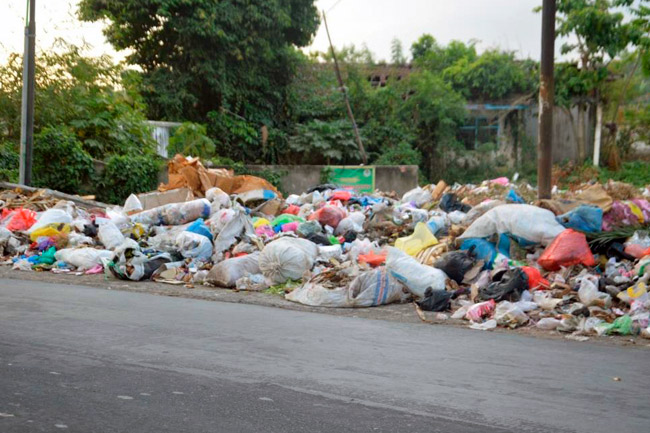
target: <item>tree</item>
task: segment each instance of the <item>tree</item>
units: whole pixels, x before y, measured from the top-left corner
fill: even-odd
[[[650,10],[646,5],[649,0],[559,0],[557,6],[557,36],[572,37],[574,42],[567,42],[562,45],[562,54],[575,54],[580,72],[579,78],[583,81],[580,85],[584,93],[577,95],[577,123],[579,158],[583,161],[586,157],[585,128],[585,113],[592,104],[601,104],[602,91],[609,74],[607,70],[608,65],[630,46],[640,47],[640,57],[650,46],[648,22]],[[556,82],[560,92],[565,91],[560,88],[567,83],[575,89],[577,77],[575,73],[569,83],[562,80]],[[628,8],[629,18],[619,8]]]
[[[320,23],[314,0],[149,0],[80,0],[79,13],[82,20],[93,21],[107,20],[108,24],[104,32],[109,42],[118,50],[132,50],[127,59],[129,63],[140,66],[143,72],[143,85],[150,115],[160,119],[205,121],[207,113],[224,108],[254,122],[270,123],[281,110],[296,60],[295,47],[307,46]]]
[[[396,37],[391,40],[391,62],[396,65],[401,65],[406,63],[406,59],[403,52],[402,42]]]
[[[432,35],[428,34],[424,34],[415,42],[411,45],[411,54],[414,62],[423,57],[427,54],[434,51],[440,49],[435,39]]]

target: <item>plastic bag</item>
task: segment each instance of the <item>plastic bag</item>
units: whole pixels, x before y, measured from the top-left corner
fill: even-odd
[[[223,209],[219,210],[211,216],[208,222],[211,232],[215,236],[217,236],[221,230],[231,221],[237,213],[234,209]]]
[[[386,250],[378,254],[377,255],[374,251],[370,251],[366,254],[359,254],[358,259],[359,263],[365,263],[372,267],[376,267],[382,265],[386,262],[387,254]]]
[[[221,287],[236,287],[237,281],[251,274],[260,274],[259,259],[260,253],[256,252],[243,256],[225,260],[220,263],[213,266],[209,272],[205,282]]]
[[[399,249],[412,256],[414,256],[424,249],[437,244],[438,241],[428,228],[427,224],[420,222],[415,225],[414,233],[410,236],[396,239],[395,248]]]
[[[66,224],[53,224],[36,229],[30,235],[30,240],[35,243],[39,238],[44,237],[57,238],[62,236],[66,236],[70,231],[70,225]]]
[[[297,229],[297,234],[305,238],[311,235],[321,233],[323,229],[317,221],[309,221],[307,222],[300,223]]]
[[[540,329],[547,330],[555,330],[562,322],[561,320],[553,318],[547,317],[549,318],[543,318],[538,321],[535,326]]]
[[[68,235],[68,246],[72,247],[76,247],[82,245],[87,245],[91,246],[94,245],[94,240],[91,238],[80,233],[73,232]]]
[[[450,307],[450,301],[454,293],[444,290],[433,290],[429,288],[425,291],[423,299],[417,302],[421,309],[425,311],[429,311],[440,312],[448,310]]]
[[[3,210],[3,219],[7,217],[5,228],[11,231],[24,231],[29,229],[36,221],[36,213],[31,210],[22,208],[18,208],[11,211],[5,215],[5,210]]]
[[[214,243],[214,252],[217,256],[224,252],[237,242],[237,239],[245,239],[249,240],[257,236],[253,227],[251,219],[242,211],[240,211],[221,229]]]
[[[530,290],[534,290],[538,289],[543,290],[550,288],[550,282],[542,276],[540,271],[537,268],[529,266],[524,266],[520,268],[527,274],[528,280],[528,286]]]
[[[319,246],[318,249],[319,252],[318,255],[319,260],[329,261],[331,259],[341,260],[343,252],[340,244],[335,245],[325,246]]]
[[[346,217],[342,219],[336,228],[335,234],[342,235],[349,231],[352,231],[356,233],[360,233],[363,232],[363,225],[365,221],[365,215],[361,212],[356,211],[351,213]]]
[[[466,273],[476,265],[476,259],[474,253],[474,248],[470,248],[469,250],[459,251],[454,251],[446,253],[432,265],[435,267],[443,271],[451,279],[455,281],[460,285],[464,279]]]
[[[386,267],[391,274],[405,285],[413,295],[422,299],[427,288],[431,288],[434,290],[444,290],[446,285],[447,275],[441,270],[418,263],[415,259],[396,248],[388,247],[388,251]]]
[[[205,223],[203,219],[199,219],[189,225],[189,226],[186,230],[206,237],[212,242],[214,238],[210,230]]]
[[[598,277],[591,275],[586,275],[580,278],[580,287],[578,291],[578,295],[581,302],[586,306],[599,306],[603,308],[609,308],[611,305],[611,297],[608,293],[599,292],[598,287]]]
[[[555,309],[563,300],[554,298],[549,293],[545,292],[536,291],[533,296],[534,301],[542,310],[551,311]]]
[[[210,203],[207,199],[197,199],[192,201],[177,203],[172,203],[141,212],[131,217],[131,222],[149,225],[182,225],[196,220],[200,218],[209,218],[211,210]]]
[[[486,238],[496,234],[510,234],[533,243],[540,243],[548,246],[558,235],[564,231],[564,227],[556,221],[555,216],[552,212],[535,206],[523,204],[506,204],[494,208],[488,211],[474,222],[459,238],[463,239],[476,238]]]
[[[110,272],[117,278],[124,280],[140,281],[146,279],[150,279],[155,272],[162,266],[171,262],[171,256],[167,253],[160,253],[150,256],[145,254],[127,244],[119,249],[113,257],[113,263],[109,265]]]
[[[460,250],[469,250],[473,248],[473,252],[478,260],[483,260],[485,264],[483,269],[492,269],[494,261],[498,253],[495,245],[492,243],[484,239],[467,239],[462,242]]]
[[[73,266],[80,270],[86,270],[91,268],[98,264],[102,264],[102,259],[110,260],[113,256],[113,252],[108,250],[101,250],[87,247],[85,248],[71,248],[59,250],[54,254],[57,261],[64,262]]]
[[[491,298],[490,300],[472,305],[469,307],[465,316],[466,319],[474,322],[478,322],[484,318],[490,316],[494,312],[496,305],[495,301]]]
[[[481,323],[472,323],[469,327],[472,329],[479,330],[483,330],[485,331],[495,329],[497,326],[497,322],[495,319],[491,319]]]
[[[40,215],[35,223],[29,228],[28,233],[32,233],[36,230],[54,224],[71,224],[73,220],[72,216],[64,210],[60,209],[53,208],[47,210]]]
[[[528,277],[520,268],[514,268],[502,273],[497,274],[494,281],[485,288],[479,289],[479,298],[485,300],[492,299],[498,301],[509,300],[518,300],[520,297],[522,292],[528,289]]]
[[[298,280],[302,278],[303,274],[311,269],[318,254],[318,247],[313,243],[305,239],[287,238],[281,238],[266,245],[259,257],[259,267],[264,276],[274,284],[281,284],[290,279],[294,280]]]
[[[638,259],[650,254],[650,234],[646,231],[636,231],[633,236],[628,239],[625,243],[625,253],[626,253]]]
[[[432,191],[418,187],[411,190],[404,194],[401,200],[402,203],[412,203],[419,207],[420,207],[432,200]]]
[[[106,249],[113,250],[119,246],[124,243],[125,238],[117,226],[111,222],[107,222],[100,225],[98,231],[98,236],[99,240]]]
[[[208,238],[202,235],[184,230],[176,239],[176,244],[178,249],[183,257],[205,261],[209,261],[212,255],[212,244]]]
[[[562,267],[566,267],[579,264],[591,267],[596,265],[595,259],[589,248],[586,238],[584,234],[571,229],[567,229],[560,234],[544,251],[537,262],[545,269],[551,271],[557,271]]]
[[[316,220],[323,226],[329,226],[335,229],[337,228],[342,219],[346,217],[346,213],[343,209],[333,206],[326,206],[315,212],[307,218],[309,221]]]
[[[455,194],[451,193],[445,193],[442,198],[439,205],[440,209],[448,213],[455,211],[460,211],[466,213],[471,210],[471,206],[462,203]]]
[[[481,203],[474,207],[466,214],[465,218],[462,222],[463,225],[468,226],[470,225],[480,217],[490,210],[498,206],[506,204],[504,201],[498,200],[489,200]]]
[[[629,315],[626,315],[619,317],[611,324],[605,327],[605,333],[609,335],[610,334],[617,333],[621,335],[628,335],[632,334],[633,330],[633,321]]]
[[[229,195],[219,188],[214,187],[207,190],[205,194],[206,199],[212,203],[217,203],[218,207],[225,208],[230,207],[230,199]]]
[[[444,215],[433,215],[426,223],[429,229],[434,236],[440,233],[444,233],[450,225],[450,221],[446,214]]]
[[[356,277],[347,287],[328,288],[321,284],[310,282],[294,290],[285,296],[286,300],[312,306],[348,308],[363,307],[368,307],[398,302],[408,297],[404,291],[403,285],[389,274],[385,269],[378,269],[365,272]]]
[[[139,212],[143,210],[142,204],[138,198],[135,194],[130,194],[126,200],[123,207],[124,212],[128,215]]]
[[[571,228],[577,230],[587,232],[600,232],[602,227],[603,215],[603,211],[599,207],[586,205],[582,205],[564,214],[557,217],[558,222],[567,228]]]
[[[494,317],[499,325],[513,327],[521,326],[529,321],[529,317],[514,303],[503,301],[496,306]]]

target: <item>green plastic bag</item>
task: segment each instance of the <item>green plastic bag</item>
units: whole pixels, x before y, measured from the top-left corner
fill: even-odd
[[[56,261],[55,256],[56,251],[55,247],[50,247],[50,248],[43,252],[39,258],[37,264],[42,264],[51,265]]]
[[[631,316],[625,315],[618,318],[611,324],[607,327],[605,333],[609,335],[609,334],[616,333],[623,335],[628,335],[632,334],[632,326],[633,322]]]

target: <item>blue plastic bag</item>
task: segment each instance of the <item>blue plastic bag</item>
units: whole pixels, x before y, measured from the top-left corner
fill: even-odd
[[[212,243],[213,239],[213,236],[209,228],[205,225],[204,220],[200,218],[193,222],[186,230],[187,231],[201,235],[207,237]]]
[[[594,206],[582,205],[564,214],[557,217],[558,222],[567,228],[571,228],[579,231],[588,232],[600,232],[602,228],[603,212],[601,208]]]
[[[485,260],[484,269],[491,269],[493,265],[495,259],[497,255],[497,251],[496,246],[492,243],[484,239],[478,238],[471,238],[463,241],[461,245],[461,250],[468,250],[472,247],[475,247],[474,251],[476,258],[480,260]]]
[[[523,204],[525,203],[524,199],[517,194],[514,189],[510,189],[510,190],[506,196],[506,201],[513,203]]]

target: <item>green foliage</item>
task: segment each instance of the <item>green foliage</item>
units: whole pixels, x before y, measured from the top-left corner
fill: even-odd
[[[319,17],[313,0],[183,0],[158,0],[151,2],[136,0],[107,1],[103,0],[80,0],[79,13],[82,19],[92,21],[106,20],[105,36],[117,50],[132,50],[127,62],[141,66],[146,99],[152,115],[159,119],[205,121],[208,113],[225,108],[254,122],[268,122],[280,113],[285,100],[285,90],[292,77],[296,60],[295,47],[307,46],[319,25]]]
[[[214,140],[217,155],[229,155],[230,158],[240,161],[256,161],[260,156],[260,149],[261,145],[258,130],[253,124],[238,116],[232,113],[221,111],[213,111],[208,114],[208,123],[207,127],[208,135]]]
[[[601,182],[605,182],[610,179],[632,184],[639,187],[644,187],[650,185],[650,162],[644,161],[633,161],[629,162],[625,162],[620,170],[614,171],[604,168],[601,171],[599,178]]]
[[[401,65],[406,64],[407,60],[404,54],[402,42],[398,38],[394,38],[391,42],[391,61],[393,65]]]
[[[18,152],[14,148],[14,146],[9,141],[4,143],[0,143],[0,181],[6,181],[15,183],[18,181],[20,157]]]
[[[65,125],[74,132],[84,148],[91,156],[100,159],[109,154],[120,153],[151,153],[156,146],[145,122],[144,107],[141,98],[135,88],[138,84],[137,77],[131,72],[124,72],[120,66],[114,65],[109,57],[92,58],[83,56],[80,48],[65,44],[66,52],[45,51],[37,56],[35,102],[35,132],[47,127]],[[11,54],[6,65],[0,67],[0,138],[18,141],[20,133],[21,84],[22,64],[20,55]]]
[[[403,141],[394,146],[388,147],[373,164],[380,165],[420,165],[422,158],[422,156],[420,152],[412,148],[410,144]]]
[[[346,164],[360,162],[359,153],[351,124],[346,118],[329,122],[314,120],[304,124],[297,124],[295,133],[289,140],[289,148],[303,164],[313,164],[325,160],[328,164],[333,163]]]
[[[94,171],[93,161],[89,154],[84,150],[81,143],[72,132],[63,127],[50,127],[42,130],[34,139],[34,149],[33,172],[34,185],[48,188],[68,193],[80,193],[82,184],[90,179]]]
[[[115,155],[108,158],[103,172],[100,177],[97,194],[98,199],[107,203],[122,204],[127,197],[132,193],[148,192],[157,188],[159,171],[162,165],[157,159],[149,156],[131,155]]]
[[[533,61],[521,62],[515,60],[513,53],[491,50],[484,53],[473,62],[467,57],[463,57],[443,71],[444,78],[453,84],[454,89],[461,93],[464,97],[474,100],[500,100],[510,95],[534,92],[537,76],[536,65]]]
[[[206,126],[190,122],[186,122],[177,128],[170,139],[168,152],[171,156],[177,154],[197,156],[203,158],[208,158],[214,155],[216,147],[213,141],[206,135],[207,131]]]

